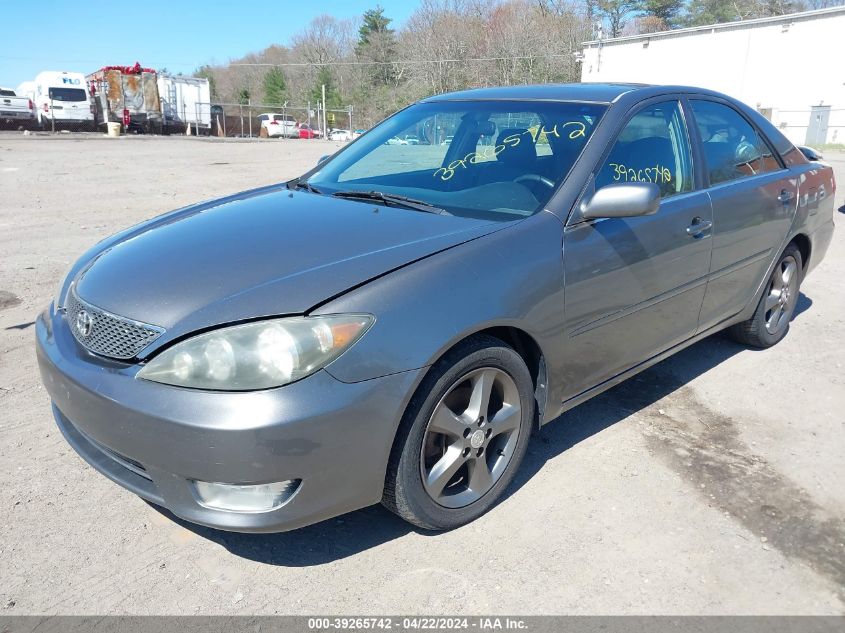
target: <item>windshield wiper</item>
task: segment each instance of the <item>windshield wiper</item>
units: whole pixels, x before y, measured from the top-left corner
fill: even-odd
[[[298,177],[286,183],[287,188],[292,190],[299,189],[303,189],[312,193],[317,194],[322,194],[322,191],[318,189],[306,181]]]
[[[424,201],[400,195],[378,191],[360,191],[350,190],[348,191],[340,191],[332,193],[333,196],[342,198],[379,201],[389,206],[395,206],[403,208],[442,215],[453,215],[444,209]]]

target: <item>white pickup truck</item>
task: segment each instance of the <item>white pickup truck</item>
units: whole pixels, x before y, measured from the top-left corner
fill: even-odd
[[[14,90],[0,86],[0,122],[28,123],[33,121],[35,116],[33,102],[27,96],[17,96]]]

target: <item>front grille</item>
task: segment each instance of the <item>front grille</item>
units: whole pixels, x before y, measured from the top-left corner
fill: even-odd
[[[87,349],[103,356],[119,359],[130,359],[135,357],[155,340],[164,332],[162,328],[115,315],[84,302],[76,294],[76,290],[73,286],[68,294],[66,309],[66,317],[71,331],[78,342]]]

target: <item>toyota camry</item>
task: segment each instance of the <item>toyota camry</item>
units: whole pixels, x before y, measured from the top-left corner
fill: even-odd
[[[751,347],[769,348],[786,336],[804,278],[823,257],[832,237],[835,182],[830,167],[809,159],[758,112],[722,94],[686,87],[581,84],[487,88],[431,97],[405,108],[296,179],[176,210],[124,231],[96,245],[80,257],[37,322],[37,356],[56,423],[68,442],[91,466],[119,485],[189,521],[227,530],[272,532],[292,529],[379,502],[422,529],[450,529],[475,519],[494,505],[511,482],[537,427],[662,359],[722,329]]]

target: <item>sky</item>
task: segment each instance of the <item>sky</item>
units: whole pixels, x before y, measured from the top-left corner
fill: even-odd
[[[316,16],[324,13],[340,18],[356,17],[378,4],[385,8],[385,14],[394,20],[392,26],[399,28],[417,6],[414,0],[322,0],[312,3],[283,0],[256,2],[209,0],[146,0],[142,3],[128,2],[128,17],[120,11],[121,2],[107,2],[92,0],[44,0],[36,4],[19,0],[0,0],[0,32],[0,86],[15,88],[21,82],[33,79],[41,70],[61,70],[88,73],[107,65],[133,65],[137,60],[143,67],[166,68],[171,72],[192,73],[198,66],[209,63],[222,63],[250,52],[257,52],[272,44],[286,44],[292,35],[302,29]]]

